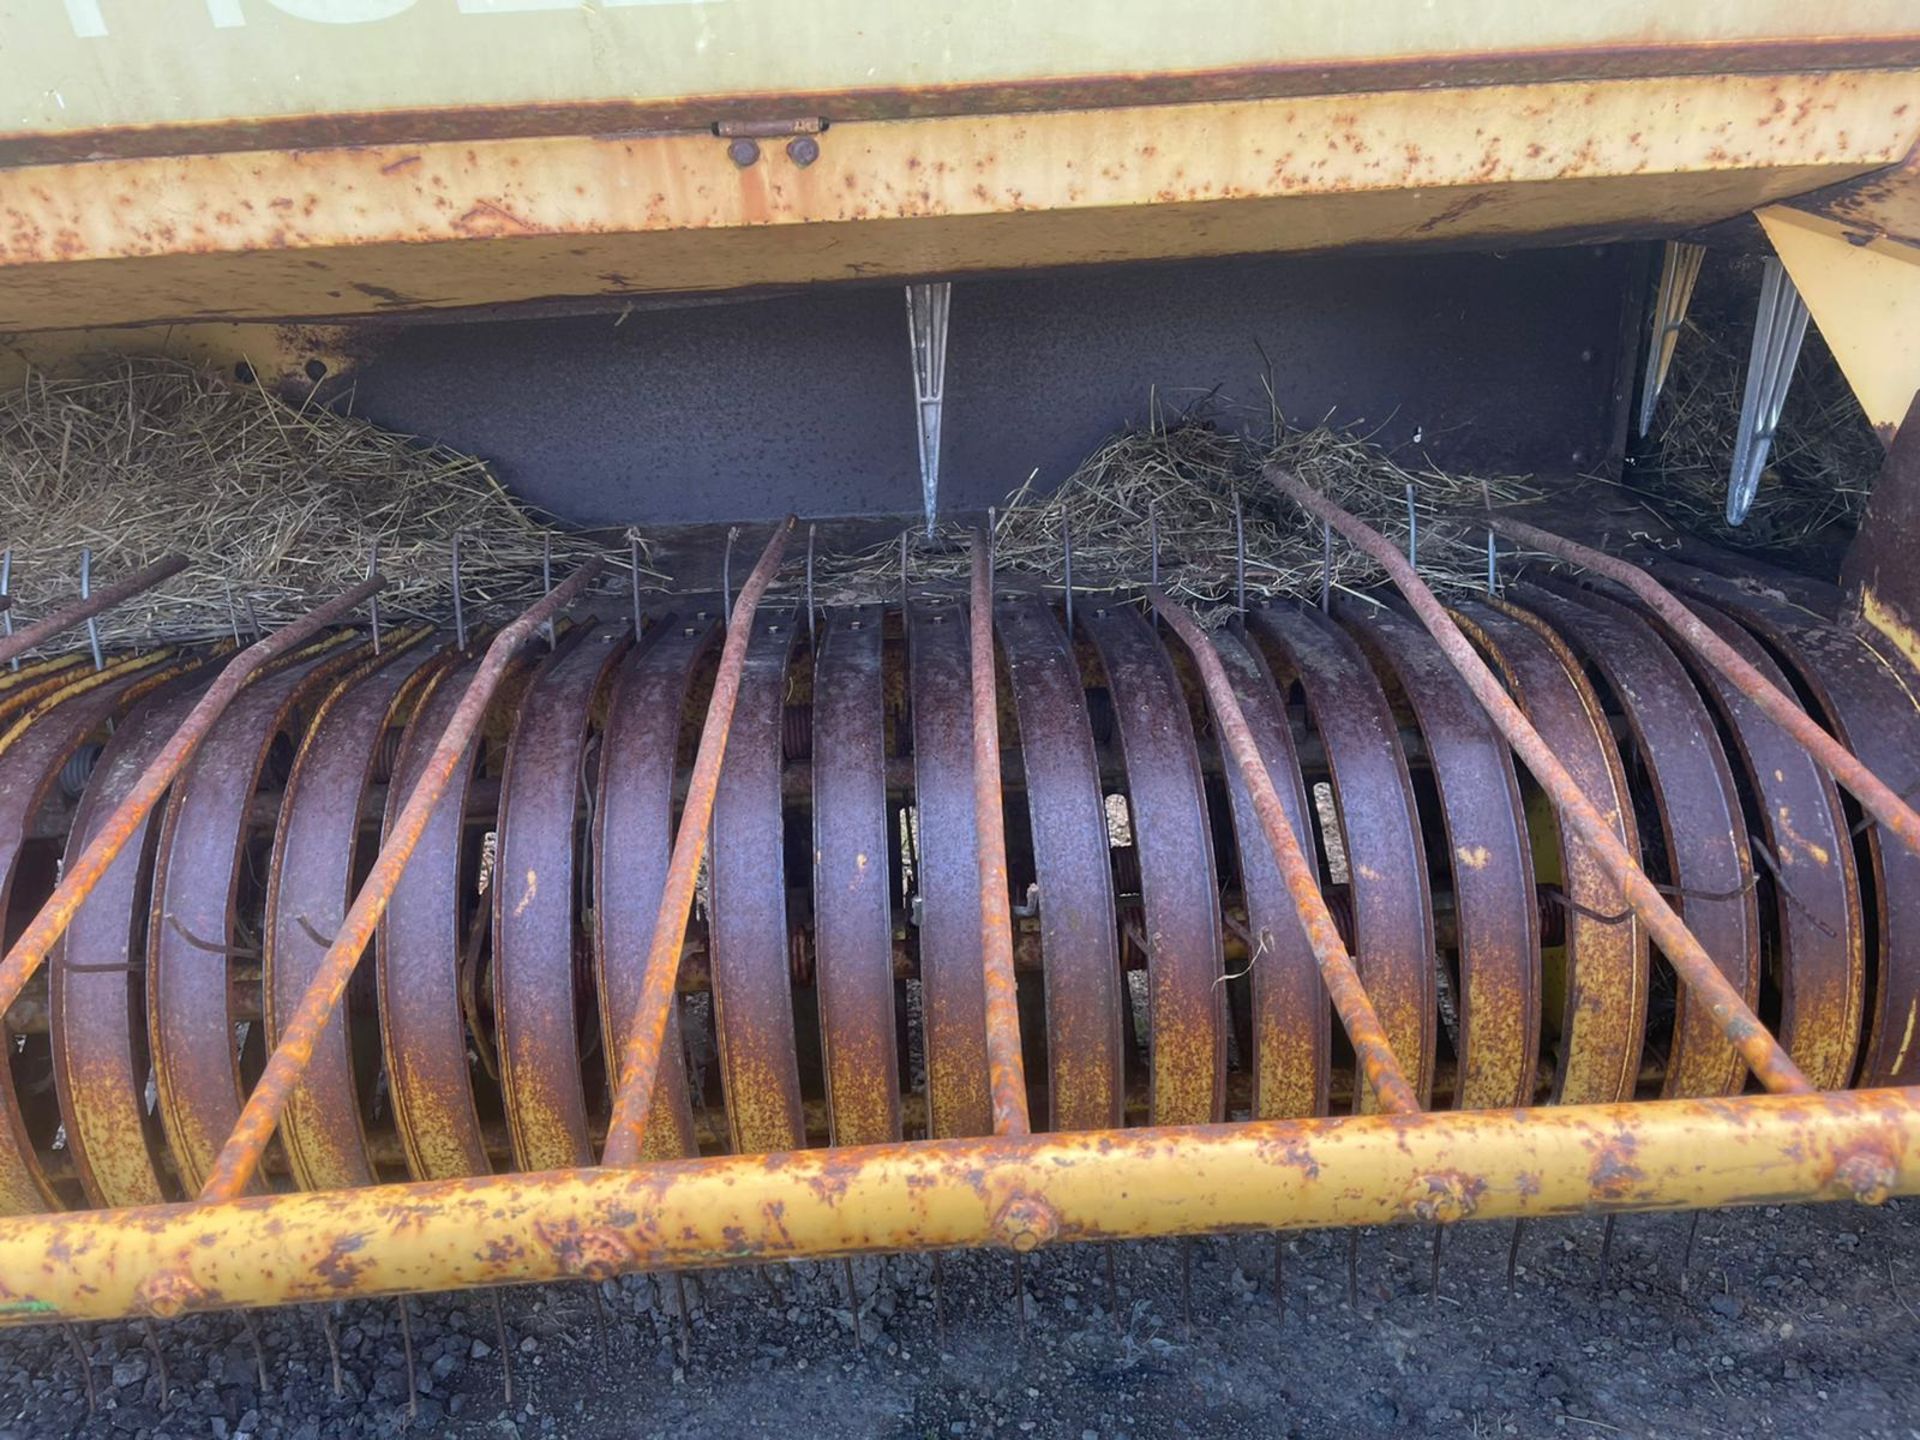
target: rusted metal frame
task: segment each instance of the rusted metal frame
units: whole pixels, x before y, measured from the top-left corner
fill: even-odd
[[[1282,605],[1255,610],[1251,630],[1276,650],[1301,683],[1314,727],[1323,742],[1350,876],[1355,956],[1361,979],[1423,1107],[1430,1096],[1436,1067],[1437,959],[1424,841],[1397,725],[1378,680],[1353,642],[1316,608]],[[1355,1104],[1370,1105],[1373,1097],[1357,1088]]]
[[[1746,822],[1728,762],[1701,697],[1664,640],[1632,612],[1590,591],[1582,600],[1531,584],[1515,587],[1514,596],[1554,626],[1582,658],[1603,676],[1620,706],[1650,778],[1672,882],[1681,891],[1678,909],[1750,1007],[1758,1007],[1761,985],[1759,918]],[[1676,1098],[1740,1093],[1745,1081],[1745,1066],[1689,992],[1678,995],[1661,1093]]]
[[[1542,1001],[1535,871],[1522,798],[1510,751],[1459,676],[1423,629],[1397,609],[1342,603],[1333,610],[1377,667],[1394,678],[1420,731],[1442,814],[1454,900],[1458,961],[1455,1107],[1468,1109],[1509,1107],[1530,1104],[1535,1094]]]
[[[224,710],[264,666],[289,653],[328,626],[341,620],[386,585],[385,577],[373,575],[332,600],[313,609],[236,655],[223,669],[128,794],[81,854],[64,870],[58,887],[0,962],[0,1015],[5,1013],[67,927],[76,910],[146,818]]]
[[[1550,1099],[1555,1103],[1609,1103],[1634,1097],[1644,1051],[1652,956],[1647,933],[1635,917],[1619,884],[1564,814],[1549,803],[1532,835],[1553,842],[1534,857],[1556,868],[1560,927],[1559,985],[1543,974],[1543,990],[1561,992]],[[1497,671],[1520,710],[1583,793],[1608,820],[1621,844],[1637,862],[1640,841],[1626,769],[1597,692],[1561,636],[1533,614],[1491,596],[1484,601],[1461,599],[1449,613]]]
[[[1267,843],[1255,799],[1240,765],[1224,767],[1234,827],[1241,892],[1246,907],[1250,950],[1252,1116],[1257,1120],[1326,1115],[1329,1103],[1332,1010],[1310,938],[1296,920],[1294,903],[1272,846]],[[1262,656],[1234,630],[1223,629],[1210,636],[1265,770],[1274,785],[1292,834],[1306,835],[1313,818],[1284,703]]]
[[[1126,773],[1128,813],[1140,872],[1148,967],[1149,1109],[1152,1124],[1189,1124],[1224,1119],[1226,1039],[1224,956],[1211,830],[1203,782],[1186,701],[1167,656],[1143,616],[1130,606],[1083,608],[1082,625],[1098,651],[1104,667]]]
[[[780,785],[788,672],[795,634],[794,612],[761,610],[753,619],[725,754],[715,790],[708,857],[708,929],[716,1047],[732,1146],[738,1154],[798,1149],[807,1139],[792,993],[783,806]]]
[[[642,990],[647,949],[667,877],[673,843],[673,790],[684,706],[693,675],[719,637],[720,624],[705,611],[687,617],[663,616],[628,654],[617,679],[602,738],[594,842],[594,951],[609,1094],[615,1087],[614,1063],[624,1050]],[[678,1158],[698,1153],[677,1000],[672,1003],[642,1154],[645,1159]]]
[[[516,1168],[531,1171],[592,1163],[594,1155],[580,1055],[580,996],[576,993],[574,955],[577,879],[576,833],[582,797],[581,778],[596,700],[629,641],[623,622],[577,628],[562,638],[532,677],[506,752],[496,824],[497,850],[491,895],[493,1016],[501,1087]]]
[[[172,554],[110,585],[94,590],[71,605],[0,639],[0,665],[38,647],[54,637],[152,589],[186,568],[190,561],[184,556]]]
[[[1269,466],[1264,473],[1277,488],[1318,518],[1328,522],[1380,564],[1455,665],[1526,766],[1604,864],[1681,978],[1705,1001],[1711,1015],[1763,1085],[1774,1092],[1810,1093],[1811,1085],[1639,867],[1622,842],[1511,699],[1430,590],[1388,540],[1278,466]]]
[[[1009,595],[994,601],[993,628],[1005,660],[1021,739],[1042,951],[1047,1044],[1046,1130],[1099,1129],[1123,1123],[1128,993],[1118,948],[1112,855],[1100,773],[1080,670],[1069,639],[1052,609],[1040,598]],[[1001,775],[996,762],[984,780],[976,773],[976,796],[993,787],[995,823],[1001,815]],[[978,698],[973,719],[977,738],[983,721]]]
[[[891,868],[886,781],[883,610],[877,605],[828,611],[814,669],[812,725],[815,954],[821,1037],[832,1142],[839,1146],[900,1140],[902,1127],[892,952]]]
[[[1518,520],[1495,514],[1485,522],[1505,537],[1625,586],[1710,666],[1727,676],[1765,715],[1807,749],[1859,803],[1911,851],[1920,854],[1920,815],[1846,746],[1826,731],[1790,697],[1716,634],[1663,584],[1638,566]]]
[[[595,556],[495,635],[465,692],[451,725],[438,742],[424,774],[383,842],[379,854],[244,1107],[213,1166],[200,1198],[230,1199],[246,1188],[274,1131],[287,1100],[339,1006],[341,998],[436,805],[479,726],[493,692],[513,655],[540,626],[578,599],[605,562]]]
[[[387,631],[380,652],[338,679],[318,705],[289,775],[278,816],[263,913],[262,999],[267,1047],[276,1044],[283,1016],[296,1008],[350,900],[362,825],[362,802],[391,720],[429,678],[445,654],[424,643],[426,629]],[[379,1178],[368,1147],[347,1024],[329,1033],[290,1100],[280,1134],[294,1178],[303,1188],[321,1189],[370,1184]]]
[[[993,1112],[986,1041],[985,975],[982,967],[980,874],[973,804],[971,683],[968,632],[964,608],[910,598],[906,605],[915,828],[914,862],[929,1133],[934,1138],[992,1134]]]
[[[705,718],[646,959],[645,980],[617,1067],[615,1096],[603,1160],[607,1166],[631,1165],[638,1161],[648,1130],[648,1120],[675,1003],[677,972],[698,873],[706,851],[714,801],[755,611],[777,569],[795,518],[788,515],[776,529],[735,601]]]
[[[19,862],[34,818],[59,780],[67,759],[123,709],[141,677],[136,671],[99,678],[89,675],[46,705],[33,724],[25,725],[0,752],[0,914],[4,914],[19,876]],[[61,1199],[45,1169],[15,1075],[20,1056],[11,1027],[0,1030],[6,1048],[0,1062],[0,1174],[0,1213],[21,1213],[59,1205]],[[44,1110],[43,1140],[50,1139],[59,1123],[58,1095],[47,1095]],[[49,1062],[58,1071],[57,1046],[49,1036]]]
[[[1305,856],[1217,653],[1207,635],[1184,609],[1156,589],[1148,590],[1150,602],[1194,657],[1220,735],[1249,789],[1265,837],[1292,896],[1298,921],[1313,949],[1325,986],[1352,1044],[1367,1083],[1383,1111],[1396,1116],[1414,1115],[1422,1109],[1417,1091],[1405,1074],[1322,895],[1316,868]]]
[[[1796,673],[1841,740],[1892,785],[1910,794],[1920,790],[1920,701],[1911,672],[1878,653],[1860,634],[1808,616],[1794,607],[1716,577],[1665,571],[1688,593],[1703,598],[1758,634]],[[1920,1072],[1920,953],[1914,938],[1920,931],[1920,854],[1885,839],[1884,827],[1868,824],[1859,836],[1859,876],[1866,903],[1873,907],[1875,957],[1863,1052],[1854,1084],[1875,1085]]]
[[[1791,735],[1777,725],[1722,672],[1706,664],[1672,638],[1723,719],[1731,747],[1754,797],[1754,807],[1772,874],[1781,997],[1780,1041],[1819,1089],[1839,1089],[1850,1083],[1860,1048],[1866,981],[1864,921],[1854,852],[1842,799],[1833,778]],[[1690,605],[1699,619],[1777,687],[1786,691],[1791,683],[1755,638],[1724,613],[1697,602]]]
[[[276,737],[287,735],[297,747],[310,695],[330,685],[350,657],[339,652],[304,660],[257,681],[228,708],[176,780],[165,804],[156,844],[147,935],[146,994],[158,1110],[181,1181],[190,1190],[201,1186],[241,1108],[245,1085],[234,1041],[230,947],[236,946],[236,910],[248,857],[252,799]]]

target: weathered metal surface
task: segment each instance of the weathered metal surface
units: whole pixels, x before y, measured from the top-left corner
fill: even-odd
[[[318,704],[284,788],[268,875],[262,928],[263,1018],[268,1049],[277,1043],[281,1018],[295,1009],[350,901],[362,825],[362,802],[392,716],[416,694],[440,656],[419,630],[386,634],[381,655],[367,658],[336,680]],[[289,1102],[281,1137],[295,1181],[308,1190],[372,1183],[379,1177],[369,1154],[349,1026],[344,1023],[327,1036]]]
[[[993,619],[1015,702],[1025,772],[1042,941],[1047,1032],[1047,1116],[1043,1129],[1102,1129],[1119,1123],[1124,1089],[1123,1030],[1126,996],[1118,955],[1109,838],[1099,771],[1079,673],[1069,642],[1053,612],[1040,600],[1010,595],[996,601]]]
[[[1334,612],[1377,666],[1392,677],[1417,723],[1440,802],[1454,903],[1458,964],[1455,1106],[1464,1109],[1512,1107],[1532,1102],[1539,1056],[1541,989],[1538,912],[1532,857],[1522,798],[1510,751],[1460,677],[1428,635],[1398,610],[1342,603]]]
[[[625,622],[578,628],[567,634],[531,678],[506,752],[497,822],[498,852],[491,894],[493,1007],[500,1079],[517,1169],[539,1170],[594,1162],[580,1057],[583,1001],[575,985],[576,902],[581,890],[575,839],[587,794],[586,755],[594,705],[630,639]]]
[[[1840,741],[1896,795],[1920,792],[1920,704],[1911,679],[1859,635],[1810,617],[1795,607],[1713,576],[1662,569],[1659,573],[1739,620],[1762,639],[1810,692]],[[1875,953],[1870,974],[1865,1047],[1854,1083],[1874,1085],[1899,1076],[1920,1074],[1920,1025],[1920,944],[1920,854],[1871,824],[1862,831],[1860,855]]]
[[[287,1099],[340,1005],[346,988],[445,786],[465,756],[494,690],[516,652],[541,627],[579,598],[604,564],[598,557],[589,560],[494,636],[445,733],[441,736],[425,771],[383,840],[378,854],[314,976],[218,1155],[201,1193],[203,1199],[233,1198],[247,1187],[274,1132]]]
[[[1687,674],[1654,630],[1629,610],[1596,594],[1568,594],[1528,585],[1514,591],[1520,601],[1556,628],[1579,658],[1604,677],[1627,722],[1629,737],[1648,773],[1660,827],[1644,844],[1663,844],[1678,912],[1749,1007],[1758,1008],[1761,985],[1759,922],[1747,828],[1731,770],[1707,710]],[[1746,1067],[1697,996],[1679,994],[1661,1092],[1673,1098],[1738,1093],[1745,1087]]]
[[[1556,809],[1550,848],[1536,851],[1535,863],[1558,883],[1563,897],[1564,952],[1558,981],[1548,974],[1546,1000],[1555,1052],[1554,1103],[1609,1103],[1633,1098],[1643,1048],[1650,964],[1647,937],[1591,842]],[[1516,705],[1584,795],[1589,797],[1613,835],[1638,862],[1639,841],[1624,769],[1597,698],[1562,641],[1496,602],[1461,602],[1449,612],[1499,672]]]
[[[79,856],[70,856],[54,893],[8,950],[0,966],[0,1015],[5,1013],[67,927],[75,911],[143,822],[226,707],[261,670],[293,652],[328,626],[343,619],[386,585],[383,577],[374,575],[252,645],[228,663]]]
[[[384,1060],[395,1126],[414,1179],[429,1180],[489,1173],[490,1168],[470,1077],[467,1013],[463,1001],[465,943],[470,927],[488,924],[483,905],[469,922],[462,875],[469,790],[480,741],[476,739],[454,768],[422,831],[411,861],[399,878],[376,934],[376,984]],[[407,798],[415,792],[478,670],[478,659],[432,674],[401,736],[388,793],[382,833],[393,833]],[[493,710],[495,721],[512,722],[505,698]]]
[[[1379,683],[1353,642],[1316,610],[1290,604],[1260,607],[1251,614],[1252,628],[1285,663],[1278,673],[1282,683],[1299,682],[1315,729],[1323,742],[1352,886],[1355,951],[1362,980],[1409,1080],[1424,1105],[1431,1093],[1436,1057],[1436,956],[1424,844],[1397,725]]]
[[[1773,966],[1781,996],[1780,1041],[1818,1090],[1840,1089],[1850,1082],[1859,1052],[1866,980],[1864,923],[1849,822],[1834,781],[1803,746],[1767,716],[1730,676],[1696,658],[1691,664],[1703,692],[1715,703],[1751,794],[1760,824],[1759,836],[1775,869],[1762,881],[1773,898],[1773,919],[1780,949]],[[1690,607],[1698,619],[1781,693],[1790,693],[1791,683],[1756,640],[1725,614],[1701,603]]]
[[[882,609],[876,605],[828,611],[814,671],[812,722],[815,966],[832,1142],[838,1146],[880,1143],[901,1139],[900,1083],[894,997],[890,848],[886,776]]]
[[[799,1148],[805,1138],[789,961],[785,842],[781,793],[782,723],[789,661],[795,634],[795,614],[786,609],[767,609],[755,616],[740,676],[739,693],[713,806],[708,899],[715,1021],[720,1069],[734,1151],[748,1153]]]
[[[1634,915],[1644,922],[1686,985],[1703,994],[1715,1019],[1761,1083],[1772,1091],[1799,1094],[1810,1090],[1806,1079],[1638,866],[1631,851],[1486,666],[1453,619],[1397,549],[1381,535],[1277,465],[1265,470],[1267,480],[1313,515],[1338,530],[1380,564],[1457,668],[1521,759],[1583,841],[1596,852],[1610,879],[1622,888]],[[1875,1168],[1890,1157],[1866,1156],[1854,1175],[1862,1194],[1873,1193]]]
[[[50,1022],[57,1096],[76,1172],[89,1204],[106,1207],[160,1204],[180,1196],[169,1168],[161,1163],[160,1122],[144,1102],[150,1062],[144,991],[147,919],[146,882],[152,862],[148,839],[157,819],[150,813],[133,824],[125,846],[78,907],[49,964]],[[67,841],[65,869],[91,844],[194,707],[210,677],[194,675],[158,693],[130,711],[97,758]]]
[[[36,815],[57,783],[69,757],[123,711],[141,679],[137,665],[106,674],[84,676],[40,707],[31,722],[9,732],[0,751],[0,913],[5,913],[21,875],[21,859]],[[0,1026],[6,1053],[0,1068],[0,1109],[6,1120],[0,1127],[0,1213],[23,1213],[59,1204],[59,1197],[36,1152],[52,1139],[60,1122],[55,1096],[19,1084],[25,1066],[58,1065],[43,1046]]]
[[[629,652],[617,676],[601,744],[594,844],[594,954],[610,1093],[618,1084],[612,1067],[624,1050],[641,995],[648,944],[663,895],[672,847],[673,789],[684,710],[693,675],[718,639],[720,624],[706,611],[662,617]],[[662,1060],[655,1085],[641,1157],[652,1160],[697,1154],[677,999],[669,1010]]]
[[[10,329],[56,329],[171,319],[331,317],[528,299],[684,291],[1144,258],[1492,239],[1523,234],[1606,235],[1678,231],[1899,161],[1920,131],[1905,70],[1482,86],[837,124],[820,136],[821,158],[805,169],[782,157],[740,169],[709,132],[409,143],[53,164],[0,172],[0,317]]]
[[[604,1155],[607,1166],[637,1162],[648,1133],[648,1119],[674,1009],[678,966],[700,868],[707,849],[716,791],[727,746],[752,627],[759,604],[777,570],[795,519],[790,514],[777,526],[731,608],[725,642],[707,708],[648,951],[642,989],[616,1072],[616,1090]]]
[[[298,663],[254,683],[222,715],[170,791],[158,833],[147,935],[146,994],[158,1112],[183,1183],[192,1191],[202,1186],[228,1133],[239,1116],[245,1084],[231,1001],[233,951],[248,944],[236,922],[250,857],[264,848],[252,825],[252,803],[276,743],[297,748],[314,703],[337,676],[340,656]]]
[[[38,647],[54,637],[160,584],[185,568],[189,562],[185,556],[170,556],[109,585],[101,587],[88,596],[0,639],[0,663],[8,662]]]
[[[980,880],[973,800],[972,718],[967,613],[954,605],[909,601],[906,612],[914,787],[914,872],[918,898],[918,939],[929,1129],[932,1138],[991,1134],[993,1127],[986,1034],[984,979],[982,967]]]
[[[1331,1010],[1312,945],[1300,922],[1287,881],[1264,834],[1256,800],[1239,765],[1229,765],[1226,770],[1243,902],[1246,908],[1252,954],[1250,979],[1252,1048],[1248,1061],[1252,1075],[1253,1119],[1274,1119],[1321,1115],[1328,1112]],[[1308,836],[1313,822],[1283,698],[1259,652],[1234,632],[1222,630],[1210,637],[1255,751],[1271,782],[1291,834]]]
[[[1914,391],[1872,489],[1865,512],[1844,557],[1840,576],[1856,615],[1882,633],[1920,671],[1920,580],[1912,563],[1915,544],[1920,541],[1920,390]]]
[[[1141,877],[1148,974],[1150,1124],[1194,1124],[1223,1119],[1227,1041],[1218,888],[1206,797],[1186,701],[1168,659],[1147,622],[1134,607],[1087,606],[1081,621],[1104,666],[1126,774],[1128,811]]]
[[[1377,1109],[1404,1116],[1420,1111],[1421,1101],[1401,1064],[1321,893],[1318,876],[1289,820],[1215,649],[1191,617],[1157,590],[1148,591],[1154,610],[1176,631],[1199,667],[1211,712],[1254,803],[1263,836],[1293,900],[1298,923],[1314,953],[1327,992],[1353,1046],[1370,1099],[1355,1095],[1355,1108]]]

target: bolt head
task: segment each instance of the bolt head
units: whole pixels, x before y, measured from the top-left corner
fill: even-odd
[[[791,162],[802,169],[811,165],[819,158],[820,148],[818,140],[812,135],[801,135],[790,140],[785,150]]]
[[[755,140],[745,137],[738,137],[731,140],[728,146],[728,156],[736,166],[744,169],[752,166],[760,159],[760,148]]]

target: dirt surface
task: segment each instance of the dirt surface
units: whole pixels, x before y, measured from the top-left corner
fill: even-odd
[[[1284,1314],[1272,1297],[1272,1241],[1258,1236],[1206,1241],[1191,1246],[1191,1336],[1182,1317],[1180,1245],[1154,1242],[1117,1248],[1118,1322],[1110,1312],[1100,1250],[1053,1251],[1027,1263],[1024,1338],[1009,1294],[1013,1268],[1005,1255],[949,1254],[943,1262],[944,1344],[929,1261],[919,1256],[858,1263],[860,1349],[839,1263],[770,1266],[688,1277],[692,1348],[683,1364],[673,1281],[638,1277],[594,1290],[587,1285],[501,1292],[513,1398],[504,1401],[501,1337],[490,1301],[478,1295],[416,1297],[410,1308],[417,1407],[408,1416],[406,1345],[393,1301],[336,1306],[341,1392],[336,1399],[321,1309],[261,1314],[259,1355],[236,1317],[206,1317],[155,1326],[97,1325],[75,1333],[88,1352],[98,1406],[92,1418],[69,1337],[44,1327],[0,1336],[0,1436],[299,1437],[425,1434],[480,1437],[737,1435],[973,1437],[1348,1436],[1868,1436],[1920,1440],[1920,1200],[1870,1210],[1839,1206],[1706,1214],[1682,1285],[1687,1216],[1628,1217],[1617,1226],[1603,1283],[1600,1221],[1535,1223],[1523,1233],[1514,1291],[1504,1285],[1510,1225],[1478,1225],[1448,1233],[1437,1302],[1430,1291],[1430,1231],[1363,1232],[1358,1243],[1358,1308],[1348,1305],[1345,1237],[1310,1233],[1287,1242]]]

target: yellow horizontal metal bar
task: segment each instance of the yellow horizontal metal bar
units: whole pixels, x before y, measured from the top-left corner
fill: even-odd
[[[35,166],[0,173],[0,330],[34,330],[172,320],[332,317],[543,298],[597,297],[1164,256],[1328,249],[1357,244],[1452,243],[1495,236],[1645,233],[1715,220],[1898,160],[1920,131],[1920,76],[1907,70],[1498,86],[837,125],[815,138],[819,158],[804,166],[772,139],[742,168],[714,135],[580,137],[263,152]]]
[[[721,1158],[247,1199],[222,1204],[0,1219],[0,1324],[103,1318],[614,1275],[634,1271],[917,1249],[1012,1246],[1254,1230],[1549,1216],[1855,1198],[1920,1193],[1920,1088],[1838,1094],[1333,1119],[962,1140]]]

